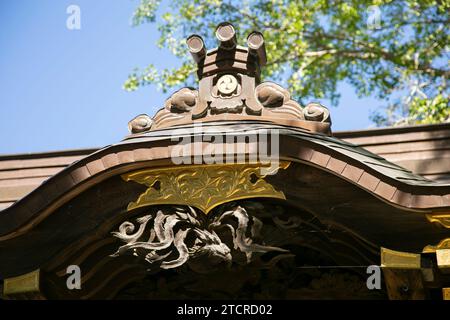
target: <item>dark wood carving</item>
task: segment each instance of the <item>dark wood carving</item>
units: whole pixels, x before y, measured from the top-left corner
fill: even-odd
[[[215,209],[211,217],[197,214],[194,209],[186,207],[178,208],[167,206],[160,208],[149,208],[152,215],[156,214],[154,221],[158,219],[161,226],[153,228],[154,232],[144,233],[145,228],[132,229],[131,224],[123,223],[118,237],[129,243],[120,248],[117,256],[123,258],[127,254],[137,256],[149,269],[146,277],[125,288],[118,293],[117,298],[177,298],[190,299],[195,298],[260,299],[380,299],[386,297],[385,291],[372,291],[367,288],[364,270],[356,268],[329,268],[321,269],[320,266],[349,265],[367,265],[367,258],[360,254],[364,251],[346,231],[333,228],[333,232],[308,213],[267,201],[262,202],[249,200],[226,204]],[[172,241],[158,241],[157,233],[164,231]],[[151,220],[145,217],[138,218],[140,226]],[[143,243],[134,241],[135,237],[144,239]],[[268,242],[263,246],[258,244],[263,239]],[[188,240],[187,232],[196,235]],[[173,255],[172,248],[178,248]],[[159,254],[154,251],[159,246]],[[168,215],[162,212],[173,212]],[[169,230],[177,230],[173,234]],[[172,261],[172,257],[179,257]]]
[[[165,109],[173,113],[180,113],[189,112],[196,104],[198,95],[198,91],[188,88],[183,88],[176,92],[167,100],[165,105]]]
[[[40,268],[45,275],[43,283],[49,298],[97,299],[118,297],[155,298],[195,297],[316,299],[329,298],[370,298],[385,297],[381,291],[367,291],[365,268],[349,269],[321,269],[316,266],[365,266],[379,263],[379,245],[388,246],[397,250],[412,251],[422,250],[425,244],[434,243],[448,236],[448,229],[437,229],[426,220],[421,213],[405,211],[371,196],[334,175],[307,165],[297,163],[267,179],[275,186],[286,193],[287,201],[257,199],[225,204],[214,209],[207,215],[213,219],[238,206],[245,209],[249,217],[255,217],[262,222],[260,237],[253,238],[255,244],[285,249],[290,252],[269,251],[253,253],[250,264],[241,249],[236,249],[226,227],[217,234],[232,252],[233,261],[229,268],[227,263],[213,264],[217,269],[209,273],[201,273],[201,267],[211,267],[208,261],[198,257],[176,268],[164,269],[130,253],[113,258],[109,256],[125,244],[111,234],[123,223],[150,214],[156,215],[157,210],[170,210],[171,207],[148,207],[132,212],[127,212],[127,205],[146,189],[136,183],[125,183],[117,176],[96,184],[56,211],[42,223],[36,225],[33,231],[11,240],[0,242],[0,255],[2,274],[12,276]],[[82,291],[68,291],[66,287],[66,267],[75,263],[83,270]],[[179,223],[181,229],[191,225]],[[238,220],[233,218],[235,227]],[[287,143],[286,148],[293,148]]]
[[[151,127],[153,123],[153,121],[149,116],[145,114],[140,114],[142,115],[139,115],[133,119],[128,123],[128,128],[131,134],[132,133],[139,133],[144,132],[150,130]]]
[[[331,123],[330,113],[328,109],[322,105],[318,103],[309,103],[304,109],[304,115],[307,120]]]
[[[216,30],[216,36],[219,41],[219,47],[206,52],[204,40],[198,35],[189,36],[186,42],[189,50],[198,66],[199,89],[184,88],[174,93],[166,102],[165,107],[158,112],[153,119],[155,125],[131,132],[136,133],[190,123],[195,121],[246,120],[261,120],[279,124],[297,127],[312,131],[329,134],[331,122],[328,109],[316,103],[310,104],[303,108],[291,98],[289,92],[273,82],[260,82],[260,68],[266,64],[267,60],[263,35],[259,32],[252,32],[247,39],[248,48],[237,45],[236,31],[230,23],[224,22],[219,25]],[[323,124],[319,126],[310,124],[318,122]]]
[[[148,214],[137,219],[136,223],[139,227],[135,231],[135,225],[127,221],[121,224],[118,232],[113,232],[114,236],[126,243],[120,247],[113,256],[117,257],[127,253],[140,257],[148,263],[150,268],[170,269],[179,267],[187,263],[192,270],[203,273],[212,271],[216,265],[225,264],[231,264],[233,260],[232,252],[236,250],[245,255],[247,263],[251,262],[253,253],[263,253],[271,251],[287,252],[287,250],[258,243],[254,240],[261,237],[262,222],[257,218],[248,214],[245,208],[235,206],[229,210],[223,211],[211,218],[191,207],[185,207],[161,209],[154,214]],[[225,239],[230,239],[229,244]]]

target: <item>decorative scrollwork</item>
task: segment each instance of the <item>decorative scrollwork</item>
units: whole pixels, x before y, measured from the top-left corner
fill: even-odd
[[[198,91],[187,87],[181,89],[177,91],[166,101],[165,106],[167,110],[172,112],[177,113],[189,112],[195,105],[197,101],[198,95]]]
[[[145,114],[142,114],[137,116],[128,123],[128,128],[131,134],[132,133],[139,133],[143,132],[148,131],[150,130],[153,123],[153,121],[149,116]]]
[[[264,108],[263,115],[273,118],[280,118],[296,120],[305,120],[304,112],[301,106],[296,101],[292,100],[289,92],[277,84],[270,82],[263,82],[255,88],[255,94],[258,101]]]
[[[439,224],[440,225],[446,228],[450,228],[450,213],[434,213],[432,214],[426,214],[426,217],[430,222]]]
[[[196,122],[248,120],[259,120],[271,122],[276,124],[293,126],[315,132],[331,134],[330,127],[331,123],[328,109],[318,104],[310,104],[304,110],[301,105],[292,99],[289,91],[272,82],[261,82],[261,69],[267,62],[264,40],[263,35],[259,32],[252,32],[247,39],[248,47],[238,46],[234,27],[227,23],[218,26],[218,30],[225,30],[226,37],[219,36],[220,46],[207,52],[203,39],[198,35],[192,35],[186,40],[189,50],[198,66],[197,73],[199,80],[198,90],[191,88],[183,88],[173,94],[166,102],[164,108],[160,109],[153,118],[154,122],[151,130],[189,124]]]
[[[331,123],[330,114],[329,110],[325,107],[322,105],[318,103],[310,103],[304,107],[304,115],[306,120],[312,121],[325,122]]]
[[[446,238],[441,241],[436,245],[427,245],[423,250],[424,253],[429,253],[436,252],[436,250],[443,249],[450,249],[450,238]]]
[[[261,174],[260,165],[256,164],[221,164],[217,165],[196,165],[166,168],[153,168],[125,174],[121,177],[126,181],[135,181],[148,187],[145,193],[141,194],[137,200],[128,205],[129,210],[157,204],[188,205],[193,206],[201,210],[206,214],[216,206],[234,200],[259,197],[285,199],[283,192],[275,190],[273,186],[266,182]],[[278,168],[286,169],[291,163],[282,161]]]
[[[429,222],[434,223],[442,227],[446,228],[450,228],[450,213],[446,212],[447,213],[436,213],[426,214],[426,218],[427,218]],[[450,249],[450,238],[448,238],[441,240],[438,244],[434,245],[428,245],[424,247],[423,252],[436,252],[436,250],[441,249]]]
[[[270,251],[288,252],[286,250],[276,247],[255,243],[254,239],[259,237],[262,226],[262,222],[255,217],[249,215],[244,208],[237,206],[210,219],[198,214],[193,207],[174,208],[173,212],[167,212],[159,209],[155,214],[146,215],[135,220],[139,227],[135,233],[135,224],[127,221],[121,224],[118,232],[113,232],[113,235],[126,243],[117,250],[112,256],[119,256],[130,252],[134,255],[143,259],[151,265],[157,265],[162,269],[170,269],[179,267],[188,262],[192,269],[199,272],[208,272],[212,267],[223,263],[229,264],[233,261],[232,252],[239,251],[246,256],[247,263],[251,262],[253,253],[264,253]],[[225,243],[219,235],[223,230],[227,231],[231,237],[232,243]],[[208,265],[194,262],[203,257],[207,259]]]
[[[259,102],[266,108],[273,108],[280,107],[286,102],[290,100],[290,96],[289,92],[280,86],[274,83],[270,82],[266,82],[261,84],[255,88],[255,93]]]

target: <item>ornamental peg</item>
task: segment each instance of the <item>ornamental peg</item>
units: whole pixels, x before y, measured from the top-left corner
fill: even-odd
[[[187,38],[186,42],[190,52],[195,62],[198,63],[205,58],[206,54],[206,50],[205,45],[203,40],[200,36],[193,34]]]
[[[267,60],[265,47],[263,34],[259,32],[255,31],[251,33],[250,33],[248,37],[247,38],[247,42],[250,54],[258,58],[258,61],[260,66],[264,66],[266,64]]]
[[[235,48],[237,44],[236,33],[234,28],[233,25],[228,22],[224,22],[220,24],[219,24],[216,30],[215,34],[217,38],[220,42],[220,48],[227,50],[231,50]]]

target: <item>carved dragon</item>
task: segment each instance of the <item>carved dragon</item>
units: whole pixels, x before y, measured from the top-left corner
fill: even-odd
[[[229,210],[217,215],[212,220],[202,214],[198,214],[193,207],[178,207],[173,210],[159,210],[154,214],[146,215],[136,219],[138,227],[137,232],[134,224],[128,221],[121,223],[118,232],[113,232],[114,236],[125,242],[112,256],[117,256],[130,253],[144,260],[153,266],[157,265],[162,269],[169,269],[176,268],[188,263],[191,268],[199,272],[208,272],[213,266],[225,263],[230,265],[233,260],[233,252],[238,251],[245,254],[247,263],[251,263],[253,253],[264,253],[270,251],[288,252],[281,248],[255,243],[254,239],[259,237],[262,225],[261,221],[255,217],[249,215],[244,208],[237,206]],[[233,242],[228,244],[218,235],[227,231]],[[195,263],[200,258],[206,258],[209,264]]]

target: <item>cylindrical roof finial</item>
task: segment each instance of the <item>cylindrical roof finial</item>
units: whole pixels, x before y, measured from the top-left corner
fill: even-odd
[[[206,54],[206,50],[205,45],[203,40],[200,36],[193,34],[187,38],[186,42],[190,52],[195,62],[198,63],[203,59],[205,58]]]
[[[247,39],[248,49],[249,47],[249,53],[257,57],[258,57],[258,61],[261,67],[265,65],[267,61],[264,40],[262,33],[256,31],[252,31],[254,32],[250,33]]]
[[[221,23],[217,26],[215,34],[217,38],[220,42],[220,48],[227,49],[225,50],[230,50],[235,48],[237,44],[236,33],[234,28],[232,24],[228,22],[225,22]]]

